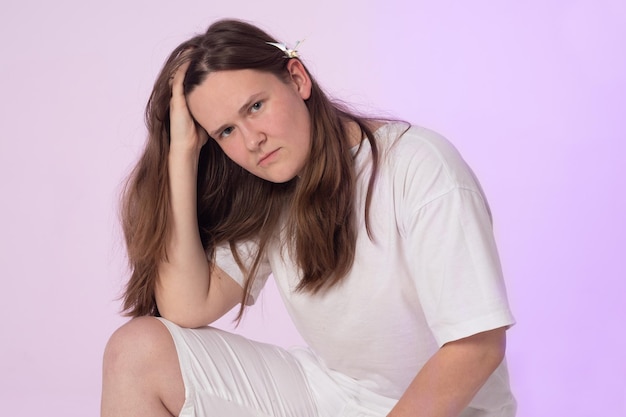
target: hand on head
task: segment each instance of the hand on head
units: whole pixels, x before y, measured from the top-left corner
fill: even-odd
[[[207,142],[208,138],[206,131],[195,122],[188,108],[183,85],[185,75],[190,64],[190,60],[187,59],[179,66],[170,77],[169,81],[172,93],[170,101],[170,149],[199,152],[201,147]]]

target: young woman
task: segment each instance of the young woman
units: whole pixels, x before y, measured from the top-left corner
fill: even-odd
[[[115,332],[105,349],[102,416],[467,416],[514,416],[515,408],[504,361],[506,327],[513,325],[492,233],[489,209],[476,179],[453,147],[435,132],[406,124],[359,117],[328,99],[296,54],[259,29],[243,22],[227,20],[214,23],[205,34],[192,38],[174,50],[157,80],[146,111],[149,136],[146,148],[128,184],[123,201],[123,223],[132,273],[125,295],[125,310],[135,318]],[[275,279],[288,311],[309,347],[287,350],[256,342],[206,326],[241,302],[241,309],[254,302],[270,272]]]

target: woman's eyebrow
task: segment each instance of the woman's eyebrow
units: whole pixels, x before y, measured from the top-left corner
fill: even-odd
[[[249,108],[253,104],[265,93],[262,92],[258,92],[249,97],[249,99],[239,108],[238,113],[240,115],[245,115]],[[218,128],[211,132],[209,132],[209,136],[214,138],[216,134],[218,134],[227,127],[230,125],[227,123],[222,125]]]

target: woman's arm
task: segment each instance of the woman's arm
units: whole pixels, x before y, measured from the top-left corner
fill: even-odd
[[[504,357],[506,341],[505,328],[502,327],[448,343],[441,347],[424,366],[387,417],[458,417],[474,396],[502,361]]]
[[[197,212],[197,185],[198,161],[201,148],[208,138],[204,132],[197,127],[189,112],[183,92],[183,80],[188,64],[184,64],[177,70],[172,81],[172,97],[170,103],[170,150],[168,158],[168,166],[171,210],[168,236],[166,244],[167,260],[160,263],[158,269],[158,278],[155,292],[157,305],[162,316],[184,327],[199,327],[213,322],[237,304],[242,297],[242,287],[217,267],[210,270],[206,254],[202,246],[198,227]]]

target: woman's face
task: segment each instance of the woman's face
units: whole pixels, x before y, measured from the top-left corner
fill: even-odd
[[[253,70],[237,70],[217,71],[209,74],[206,79],[187,96],[188,106],[193,117],[210,135],[233,161],[256,176],[272,182],[279,183],[289,181],[301,172],[307,161],[310,153],[311,131],[309,113],[304,100],[308,99],[311,93],[311,81],[299,60],[291,59],[287,66],[290,77],[287,83],[272,74]]]

